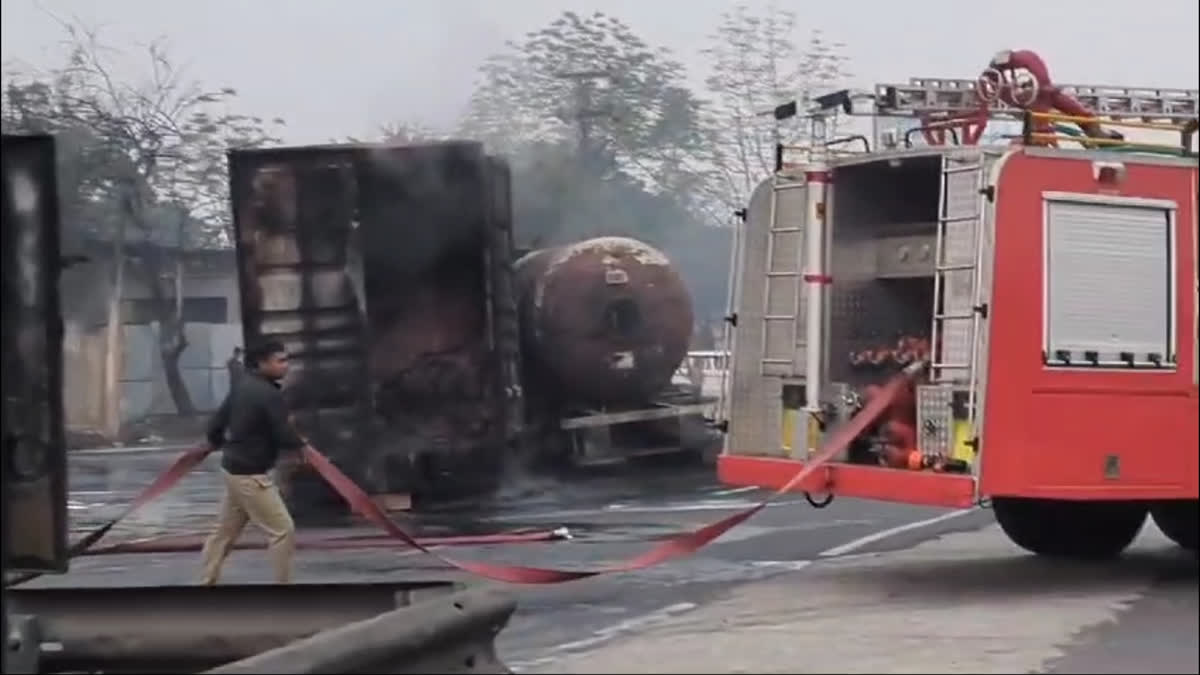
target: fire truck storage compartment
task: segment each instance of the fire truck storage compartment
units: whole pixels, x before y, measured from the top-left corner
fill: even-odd
[[[515,323],[508,258],[511,233],[505,172],[473,142],[413,146],[336,145],[234,152],[230,156],[232,193],[237,233],[244,340],[267,338],[281,339],[292,355],[293,368],[285,389],[299,428],[351,476],[375,493],[430,494],[449,484],[457,492],[487,489],[494,482],[507,437],[504,384],[517,369],[499,362],[516,356],[516,327],[498,331],[498,314]],[[291,482],[290,498],[298,507],[332,497],[316,477],[300,472]]]
[[[840,166],[834,170],[834,212],[831,236],[833,282],[831,287],[828,379],[858,388],[881,381],[898,367],[886,358],[883,363],[854,365],[851,356],[868,350],[887,352],[903,337],[929,337],[934,303],[934,258],[941,178],[941,155],[929,154]]]
[[[943,173],[942,153],[905,154],[837,167],[834,173],[834,213],[831,236],[832,281],[829,324],[828,381],[833,384],[823,398],[840,422],[852,415],[855,408],[846,395],[883,382],[914,359],[967,360],[969,321],[945,320],[939,341],[952,345],[953,356],[937,353],[931,332],[935,312],[949,313],[950,297],[946,282],[941,285],[942,302],[935,301],[938,219],[975,209],[974,187]],[[967,389],[963,385],[967,368],[944,372],[939,383],[916,386],[916,418],[908,422],[921,430],[914,439],[921,452],[968,462],[973,460]],[[947,239],[964,251],[943,251],[943,263],[973,260],[975,222],[960,219],[946,224]],[[870,439],[861,439],[842,459],[851,462],[877,464],[879,444],[870,449]],[[957,296],[969,295],[970,269],[943,273],[943,280],[955,274]],[[941,200],[944,190],[948,200],[965,195],[949,206]],[[960,174],[957,178],[973,181],[975,176]]]

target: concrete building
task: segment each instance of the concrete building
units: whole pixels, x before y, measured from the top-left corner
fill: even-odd
[[[182,313],[188,345],[179,358],[180,372],[197,413],[213,411],[228,389],[227,361],[241,341],[240,312],[234,251],[226,249],[185,252],[176,266],[173,259],[161,281],[169,293],[175,285],[176,270],[181,271]],[[83,253],[87,260],[64,269],[60,284],[64,318],[64,406],[68,426],[74,430],[98,430],[105,427],[104,372],[107,318],[113,266],[108,244],[86,244]],[[145,279],[128,269],[123,279],[120,375],[120,414],[122,426],[156,416],[169,416],[178,414],[166,382],[158,339],[160,325],[157,316],[157,304]],[[139,256],[139,248],[131,247],[129,256]]]

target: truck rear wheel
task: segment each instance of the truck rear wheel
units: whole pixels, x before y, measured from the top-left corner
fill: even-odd
[[[1000,526],[1013,543],[1035,554],[1051,557],[1090,559],[1110,558],[1120,554],[1134,539],[1144,524],[1148,509],[1144,503],[1129,501],[1077,501],[997,497],[993,501],[993,509]]]
[[[1198,530],[1200,530],[1200,501],[1194,500],[1173,500],[1156,503],[1150,510],[1155,523],[1166,536],[1185,549],[1192,551],[1197,551]]]

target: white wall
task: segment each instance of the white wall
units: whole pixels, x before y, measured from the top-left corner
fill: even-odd
[[[64,315],[64,406],[68,427],[100,429],[103,410],[103,371],[108,298],[111,286],[108,265],[99,261],[77,265],[65,270],[60,285]],[[197,412],[204,413],[215,409],[228,390],[228,373],[226,364],[234,347],[241,345],[240,309],[236,277],[231,269],[227,272],[200,271],[184,277],[184,298],[223,297],[226,303],[225,321],[218,323],[189,323],[184,327],[189,345],[180,356],[181,373]],[[122,327],[121,419],[123,423],[139,420],[151,415],[171,415],[177,412],[167,386],[158,345],[158,323],[136,325],[128,323]],[[122,295],[124,300],[141,300],[150,298],[149,290],[135,278],[127,274]]]

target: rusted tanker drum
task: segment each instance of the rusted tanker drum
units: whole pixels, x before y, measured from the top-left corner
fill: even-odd
[[[561,247],[531,252],[515,263],[523,324],[524,356],[544,380],[526,386],[549,387],[548,393],[573,401],[598,405],[644,402],[667,386],[675,370],[686,355],[693,326],[692,299],[682,279],[663,253],[640,241],[619,237],[600,237]]]

